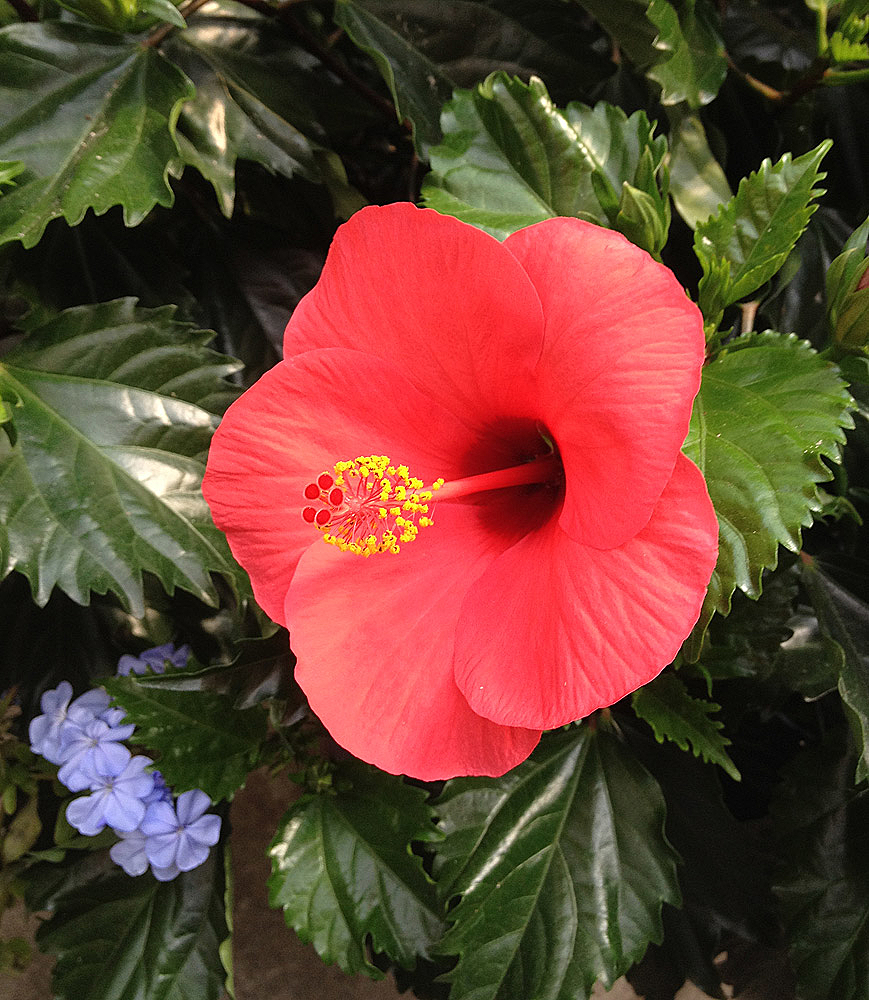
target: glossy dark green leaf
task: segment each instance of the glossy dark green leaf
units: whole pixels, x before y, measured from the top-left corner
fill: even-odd
[[[224,911],[224,876],[219,852],[214,850],[204,865],[169,882],[158,882],[148,873],[133,879],[111,862],[106,851],[71,858],[58,865],[43,865],[28,878],[28,904],[35,910],[48,910],[52,914],[36,933],[38,947],[58,958],[54,974],[55,997],[61,1000],[218,1000],[224,995],[225,977],[218,948],[229,937]]]
[[[796,973],[799,996],[805,1000],[861,1000],[869,994],[869,862],[865,836],[869,825],[869,790],[865,783],[855,788],[852,781],[854,757],[830,745],[804,752],[787,770],[772,807],[780,865],[775,887],[785,927],[791,962]]]
[[[657,55],[654,45],[656,29],[647,16],[648,2],[644,0],[578,0],[585,9],[602,25],[637,68],[642,69],[654,61]]]
[[[826,139],[813,150],[795,159],[786,153],[775,165],[766,159],[757,171],[742,180],[735,196],[715,215],[699,226],[695,233],[694,247],[704,272],[699,287],[699,305],[709,321],[716,322],[723,308],[755,291],[778,272],[790,253],[816,207],[812,202],[823,192],[814,186],[826,175],[819,172],[819,164],[833,143]]]
[[[666,672],[633,693],[631,704],[636,714],[650,725],[659,744],[669,739],[683,750],[690,749],[694,756],[718,765],[735,780],[741,778],[726,749],[731,742],[722,732],[723,722],[710,717],[720,709],[720,705],[692,697],[678,676],[670,672]]]
[[[601,78],[609,70],[605,61],[589,46],[577,51],[580,35],[575,25],[567,24],[573,44],[558,46],[510,10],[476,0],[439,0],[425,4],[410,0],[337,0],[335,18],[356,44],[371,55],[390,89],[400,119],[408,119],[413,126],[415,141],[420,154],[427,157],[430,147],[441,141],[440,110],[456,88],[473,86],[496,69],[527,78],[532,75],[570,80],[573,89]],[[564,4],[537,3],[538,10],[549,8],[557,20],[565,19]]]
[[[840,647],[842,656],[839,665],[838,688],[843,700],[849,709],[857,744],[857,781],[869,777],[869,653],[869,605],[843,588],[820,568],[816,561],[805,554],[802,559],[802,577],[813,603],[823,635]]]
[[[432,840],[436,833],[424,791],[359,763],[343,766],[334,779],[338,790],[304,798],[295,803],[282,819],[270,849],[273,871],[269,881],[270,905],[282,908],[288,925],[315,948],[325,962],[335,962],[347,972],[382,978],[382,974],[368,959],[368,940],[373,951],[386,953],[399,966],[412,969],[419,957],[427,958],[443,932],[443,919],[432,882],[425,873],[420,859],[409,851],[412,840]]]
[[[703,125],[698,115],[692,114],[681,118],[675,127],[671,139],[670,176],[670,191],[678,212],[689,226],[693,229],[719,211],[720,207],[731,199],[732,194],[723,169],[711,152]]]
[[[661,940],[661,903],[679,901],[675,855],[663,834],[665,810],[661,789],[630,752],[611,734],[586,726],[548,736],[530,759],[499,779],[465,778],[449,782],[436,806],[446,840],[437,848],[440,866],[436,871],[444,901],[461,896],[449,915],[452,924],[438,950],[460,956],[449,976],[452,1000],[513,1000],[577,1000],[588,997],[596,980],[609,984],[643,954],[649,942]]]
[[[56,585],[79,603],[88,603],[90,593],[115,593],[139,617],[144,611],[142,572],[154,573],[170,593],[178,586],[213,604],[217,598],[209,572],[237,573],[223,537],[214,527],[200,491],[204,455],[221,413],[233,395],[222,378],[238,364],[203,347],[211,335],[173,320],[173,308],[141,310],[129,299],[69,310],[31,329],[27,338],[0,361],[0,383],[4,396],[17,395],[21,404],[14,407],[17,444],[0,437],[0,575],[16,568],[29,578],[36,601],[44,605]]]
[[[685,0],[676,7],[667,0],[651,0],[646,15],[659,31],[653,45],[660,54],[646,74],[662,87],[661,102],[665,105],[675,105],[683,102],[696,109],[714,100],[727,74],[727,60],[723,42],[718,31],[712,6],[705,0]]]
[[[703,470],[720,525],[720,549],[700,623],[707,623],[714,609],[726,615],[736,586],[751,596],[759,594],[763,568],[776,566],[778,545],[798,552],[802,529],[823,506],[817,484],[832,477],[825,460],[839,462],[845,427],[851,426],[849,393],[835,368],[815,353],[806,342],[769,332],[743,340],[704,368],[702,384],[695,403],[684,452]]]
[[[134,739],[152,754],[159,770],[176,794],[199,787],[214,801],[231,798],[235,791],[244,784],[247,774],[257,765],[261,744],[266,734],[266,714],[259,706],[237,711],[230,697],[210,691],[177,691],[145,686],[132,677],[116,677],[104,681],[104,686],[127,714],[126,721],[137,725]]]
[[[311,56],[289,43],[275,21],[256,15],[239,5],[225,3],[219,8],[196,17],[186,31],[174,34],[164,45],[164,52],[194,81],[196,97],[182,107],[178,125],[178,138],[182,156],[212,184],[224,215],[231,216],[235,198],[235,169],[237,159],[252,160],[288,178],[298,176],[314,182],[334,180],[350,190],[339,158],[322,144],[323,132],[312,97],[328,83],[313,73]],[[357,196],[357,209],[365,202]]]
[[[62,217],[71,225],[78,224],[90,207],[98,215],[115,205],[122,205],[127,225],[137,225],[156,205],[171,206],[174,197],[167,178],[181,168],[173,127],[182,104],[193,97],[193,87],[184,74],[151,48],[144,47],[111,32],[72,22],[14,24],[0,30],[0,127],[0,158],[22,162],[26,167],[0,201],[0,243],[18,240],[28,247],[38,243],[49,220]]]

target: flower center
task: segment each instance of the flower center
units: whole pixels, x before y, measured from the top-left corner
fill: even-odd
[[[485,491],[515,486],[553,483],[560,480],[562,469],[558,456],[552,453],[523,464],[449,482],[439,478],[429,488],[419,479],[410,475],[407,466],[391,464],[387,456],[365,456],[336,463],[332,472],[324,472],[305,487],[304,496],[311,503],[302,509],[302,518],[323,533],[324,541],[346,551],[366,557],[381,552],[399,553],[401,544],[413,541],[421,528],[434,524],[429,507],[435,501],[446,501]]]

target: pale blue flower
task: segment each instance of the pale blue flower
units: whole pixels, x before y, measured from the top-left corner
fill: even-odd
[[[67,821],[83,835],[94,836],[109,826],[120,832],[130,832],[139,827],[145,817],[146,807],[143,800],[153,789],[153,776],[143,770],[154,762],[146,756],[137,756],[130,759],[122,771],[116,775],[101,777],[91,784],[91,794],[73,800],[67,808]]]
[[[62,765],[58,773],[59,780],[72,791],[80,791],[107,777],[117,776],[126,767],[131,757],[130,751],[122,742],[134,733],[135,728],[132,724],[112,727],[102,719],[94,718],[84,724],[65,725],[61,727],[60,758]]]
[[[202,815],[211,803],[207,795],[198,788],[179,795],[174,809],[168,802],[159,802],[149,806],[140,827],[146,836],[145,849],[149,861],[155,868],[168,869],[174,865],[181,871],[188,871],[203,863],[208,856],[210,847],[215,845],[219,839],[221,822],[220,818],[213,814]]]
[[[150,669],[153,673],[163,673],[167,661],[173,666],[180,669],[186,666],[190,651],[189,645],[185,644],[176,650],[173,643],[169,643],[146,650],[137,657],[130,654],[123,654],[118,663],[117,672],[118,676],[128,676],[132,673],[140,676]]]
[[[43,713],[32,720],[29,727],[29,737],[32,750],[54,764],[64,763],[62,744],[64,730],[81,726],[93,720],[108,709],[110,698],[102,688],[93,689],[76,698],[70,705],[72,686],[68,681],[62,681],[56,688],[43,693],[40,704]]]

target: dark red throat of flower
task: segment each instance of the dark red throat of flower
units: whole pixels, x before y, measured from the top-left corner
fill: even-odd
[[[392,464],[386,456],[365,456],[336,463],[332,472],[324,472],[304,488],[304,498],[310,502],[302,510],[303,519],[323,533],[323,540],[345,552],[366,556],[381,552],[399,553],[401,545],[414,540],[421,528],[433,525],[432,508],[435,502],[444,502],[487,491],[519,486],[560,482],[563,473],[559,457],[554,454],[548,454],[527,463],[449,482],[439,478],[429,487],[409,473],[407,466]]]

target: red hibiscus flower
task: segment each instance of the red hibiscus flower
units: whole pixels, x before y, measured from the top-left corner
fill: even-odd
[[[701,473],[681,452],[705,351],[700,315],[671,272],[618,234],[574,219],[555,218],[519,231],[502,244],[474,227],[407,204],[365,208],[339,229],[317,286],[299,303],[285,332],[284,358],[229,409],[212,442],[204,494],[266,613],[291,630],[297,678],[315,712],[341,746],[385,770],[429,780],[463,774],[498,775],[524,760],[545,730],[582,718],[651,680],[674,656],[696,620],[717,555],[717,523]]]

